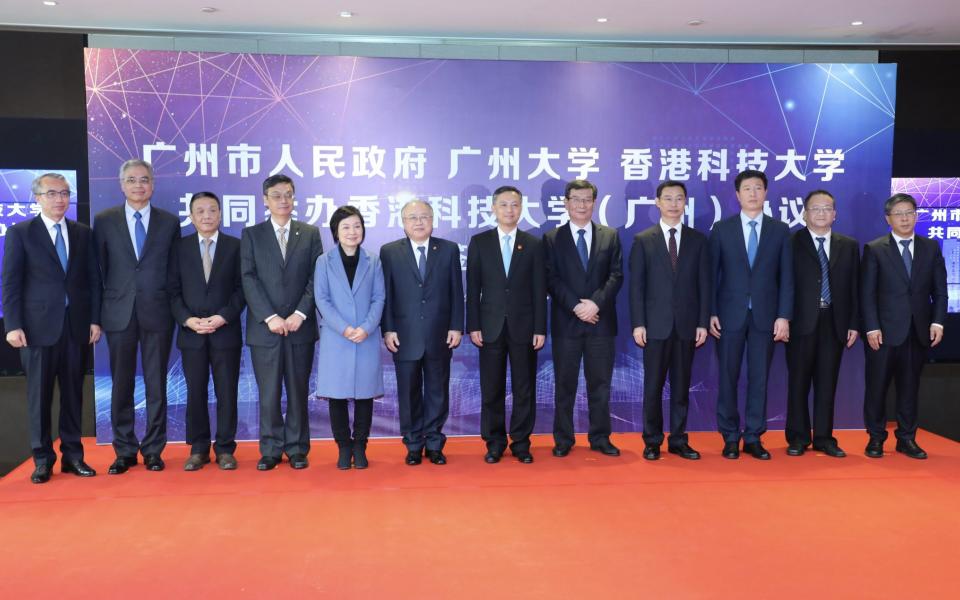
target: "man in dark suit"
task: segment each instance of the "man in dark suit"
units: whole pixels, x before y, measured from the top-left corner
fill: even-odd
[[[165,447],[167,419],[166,380],[174,326],[167,289],[169,258],[173,242],[180,237],[180,225],[176,216],[151,205],[150,200],[155,189],[152,166],[146,161],[134,159],[125,162],[120,169],[121,187],[126,198],[123,205],[106,209],[94,217],[94,234],[103,281],[102,324],[108,343],[112,378],[111,417],[116,458],[107,473],[120,474],[137,464],[137,452],[142,453],[146,469],[160,472],[165,466],[160,454]],[[146,399],[147,423],[143,441],[138,441],[135,431],[134,392],[139,345]]]
[[[670,434],[667,451],[686,459],[697,460],[701,455],[689,446],[686,425],[694,349],[705,344],[710,313],[711,284],[708,245],[705,235],[681,223],[687,200],[685,184],[675,181],[666,181],[657,186],[656,203],[662,215],[659,223],[636,235],[632,247],[630,262],[630,302],[634,342],[643,349],[644,375],[644,459],[657,460],[664,437],[663,428],[662,394],[668,371],[670,375]]]
[[[804,219],[807,226],[792,235],[792,249],[795,296],[790,340],[786,347],[788,370],[788,392],[785,434],[788,444],[787,455],[800,457],[812,442],[814,449],[833,457],[846,456],[833,436],[834,401],[843,348],[852,346],[858,338],[859,310],[858,278],[860,261],[858,243],[854,239],[832,231],[831,227],[836,217],[835,198],[824,189],[808,193],[804,201]],[[813,389],[813,437],[808,402],[811,385]]]
[[[91,231],[87,226],[65,218],[71,195],[69,184],[61,174],[47,173],[33,180],[32,191],[40,208],[40,216],[17,224],[7,229],[2,272],[2,296],[7,343],[20,350],[21,361],[26,375],[30,438],[35,467],[31,477],[33,484],[48,482],[57,458],[53,448],[51,417],[54,381],[58,384],[60,395],[59,431],[62,457],[61,470],[82,477],[94,476],[96,472],[85,463],[81,437],[82,386],[89,346],[100,339],[100,278]]]
[[[896,382],[897,441],[896,450],[911,458],[926,459],[928,454],[914,441],[918,424],[918,392],[921,373],[928,349],[941,343],[948,299],[945,264],[940,247],[935,241],[914,235],[917,215],[915,198],[906,194],[895,194],[886,201],[884,209],[892,232],[866,244],[863,251],[861,286],[861,311],[866,339],[864,418],[869,440],[865,452],[868,457],[881,459],[886,438],[885,399],[891,378]]]
[[[381,323],[386,348],[393,354],[396,371],[401,434],[408,452],[405,460],[408,465],[420,465],[424,449],[432,464],[446,464],[446,458],[442,451],[446,437],[442,431],[449,409],[449,385],[452,350],[460,344],[464,318],[464,299],[459,247],[454,242],[432,237],[433,209],[427,202],[412,200],[400,210],[406,237],[382,246],[380,253],[385,285],[385,304]]]
[[[467,327],[472,341],[479,349],[481,400],[481,435],[487,446],[486,463],[495,463],[499,461],[507,445],[505,414],[507,363],[509,357],[513,398],[510,428],[511,452],[522,463],[533,463],[529,438],[535,423],[537,352],[544,345],[546,332],[546,289],[544,263],[540,240],[517,227],[522,212],[523,194],[514,186],[503,186],[494,191],[492,208],[498,225],[496,229],[474,235],[470,242],[467,259]]]
[[[192,450],[184,466],[185,471],[197,471],[210,461],[211,434],[208,407],[208,385],[212,368],[217,405],[215,456],[219,467],[224,470],[234,470],[238,466],[234,456],[237,421],[237,399],[242,341],[240,318],[244,305],[240,261],[240,240],[219,231],[221,208],[219,197],[209,192],[199,192],[192,196],[189,207],[191,220],[197,233],[179,239],[174,245],[170,278],[171,309],[180,329],[177,338],[187,390],[186,425],[186,442]]]
[[[263,181],[264,201],[271,219],[243,230],[241,238],[241,262],[243,291],[248,306],[247,313],[246,342],[249,347],[259,394],[260,408],[260,458],[257,467],[261,472],[275,468],[285,452],[293,469],[307,468],[310,439],[307,395],[316,342],[319,334],[313,295],[313,277],[316,261],[323,250],[318,228],[292,219],[295,189],[293,181],[287,175],[275,174]],[[281,411],[281,389],[286,387],[287,409],[285,418]]]
[[[742,434],[743,451],[757,459],[768,460],[771,456],[761,443],[761,436],[766,430],[767,379],[775,341],[788,341],[794,299],[792,252],[787,225],[762,213],[767,192],[767,176],[760,171],[744,170],[735,179],[736,193],[741,209],[738,214],[715,224],[710,239],[711,268],[716,284],[709,332],[717,338],[720,371],[717,410],[718,429],[724,440],[723,457],[730,459],[739,459],[739,443]],[[737,403],[737,386],[745,350],[747,358],[747,389],[743,433]]]
[[[616,229],[591,222],[597,194],[597,186],[586,180],[573,180],[565,187],[565,204],[570,222],[548,233],[543,237],[548,290],[552,299],[551,318],[552,347],[555,380],[554,457],[566,457],[575,443],[573,417],[581,360],[583,361],[588,401],[589,425],[588,439],[591,449],[609,456],[619,456],[619,449],[610,442],[611,426],[609,400],[615,353],[615,338],[617,331],[616,296],[623,282],[621,245]]]

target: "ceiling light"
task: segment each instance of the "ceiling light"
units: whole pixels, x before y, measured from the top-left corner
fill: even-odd
[[[341,11],[338,15],[342,18],[352,18],[354,15],[354,13],[350,11]]]
[[[606,23],[608,22],[608,18],[604,17],[600,17],[595,20],[599,23]]]
[[[697,19],[692,19],[686,23],[690,26],[699,26],[705,23],[706,22],[702,19],[696,18]]]
[[[215,7],[202,7],[199,11],[206,13],[213,13],[218,12],[219,9]]]
[[[58,4],[59,3],[53,0],[45,0],[41,3],[46,6],[51,7],[57,6]]]
[[[857,20],[851,22],[851,26],[861,26],[865,23],[863,21]]]

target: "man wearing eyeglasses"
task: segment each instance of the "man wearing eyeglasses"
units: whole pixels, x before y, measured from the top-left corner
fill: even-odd
[[[101,211],[94,219],[94,234],[103,281],[102,324],[108,343],[112,378],[111,409],[113,445],[117,458],[108,470],[108,474],[122,474],[138,463],[137,454],[142,453],[146,470],[161,471],[165,466],[161,456],[166,443],[167,410],[166,387],[168,364],[174,329],[167,286],[167,274],[172,244],[181,236],[178,217],[151,204],[154,187],[153,169],[149,162],[137,159],[125,161],[120,170],[120,184],[125,197],[124,204]],[[135,431],[135,409],[134,394],[137,365],[138,347],[142,366],[147,419],[144,438],[138,441]]]
[[[316,342],[319,336],[313,294],[313,275],[316,261],[323,251],[320,233],[316,227],[293,219],[295,204],[294,182],[285,174],[276,174],[265,179],[262,186],[264,202],[271,216],[267,221],[244,229],[241,235],[241,265],[243,292],[247,302],[246,343],[249,347],[259,394],[260,412],[260,458],[256,469],[263,471],[275,469],[285,453],[292,469],[307,469],[310,440],[308,405],[308,389]],[[285,386],[287,399],[286,414],[281,412],[281,391]]]
[[[815,190],[805,196],[803,217],[807,225],[792,235],[794,282],[794,312],[790,339],[786,346],[788,370],[788,390],[785,434],[788,445],[787,455],[800,457],[812,443],[813,449],[832,457],[841,458],[846,455],[833,436],[833,424],[835,395],[843,349],[852,347],[858,338],[859,310],[858,280],[860,263],[858,241],[831,230],[837,214],[835,198],[827,190]],[[811,386],[813,390],[812,438],[810,411],[808,404]]]
[[[442,430],[449,412],[449,385],[452,350],[460,345],[464,323],[464,298],[459,246],[453,242],[432,236],[434,214],[431,205],[420,200],[411,200],[402,207],[401,214],[405,237],[384,245],[380,252],[385,284],[385,302],[381,324],[385,346],[392,353],[396,370],[400,428],[407,451],[406,464],[412,466],[421,464],[424,451],[432,464],[442,465],[448,462],[443,452],[446,438]]]
[[[896,451],[916,459],[927,459],[927,453],[914,441],[918,424],[918,395],[920,376],[928,349],[941,343],[948,300],[945,263],[940,247],[935,241],[914,235],[918,210],[915,199],[907,194],[895,194],[886,201],[884,209],[891,232],[866,244],[863,250],[861,277],[861,309],[866,340],[864,418],[869,440],[864,453],[871,458],[881,458],[886,437],[885,399],[891,378],[896,382]]]
[[[11,226],[6,233],[2,277],[2,296],[7,343],[19,350],[26,377],[30,440],[35,466],[30,481],[40,485],[50,479],[57,456],[53,448],[51,425],[54,381],[60,389],[59,433],[62,458],[61,471],[88,478],[97,473],[85,463],[81,437],[82,386],[89,347],[100,339],[100,279],[91,230],[85,225],[65,218],[71,195],[69,184],[61,174],[46,173],[33,180],[32,191],[40,209],[40,216]]]

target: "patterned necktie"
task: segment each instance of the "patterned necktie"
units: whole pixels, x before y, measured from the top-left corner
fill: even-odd
[[[578,239],[576,245],[580,260],[585,271],[587,269],[588,261],[588,255],[585,237],[586,229],[578,229]]]
[[[202,256],[202,260],[204,276],[206,282],[209,282],[210,275],[212,268],[212,263],[211,248],[213,244],[213,240],[209,238],[203,238],[204,250]]]
[[[669,228],[670,237],[668,247],[671,265],[674,272],[676,272],[678,260],[678,248],[676,238],[676,228]]]
[[[418,246],[417,249],[419,253],[418,264],[418,269],[421,280],[424,280],[426,275],[426,250],[425,246]]]
[[[903,247],[902,257],[903,261],[909,279],[912,274],[912,255],[910,251],[909,246],[912,240],[902,240],[898,243]]]
[[[757,252],[758,244],[758,236],[756,228],[758,223],[752,220],[748,223],[751,228],[747,248],[748,259],[750,267],[752,268],[754,264]]]
[[[285,262],[286,257],[287,245],[287,236],[286,238],[287,231],[285,227],[281,227],[278,229],[279,237],[279,244],[282,257]]]
[[[821,273],[821,289],[820,294],[822,302],[829,304],[832,302],[829,277],[829,264],[824,245],[826,240],[826,237],[817,237],[818,247],[818,255]]]
[[[513,248],[511,242],[511,235],[504,235],[503,238],[502,255],[505,274],[509,274],[510,265],[511,261]]]
[[[64,239],[62,235],[61,224],[58,223],[54,226],[56,230],[55,247],[59,260],[64,272],[66,272],[68,264],[68,258]]]
[[[135,234],[137,258],[139,260],[141,259],[146,236],[146,231],[142,221],[142,215],[139,211],[135,211],[134,216],[136,221],[135,226]]]

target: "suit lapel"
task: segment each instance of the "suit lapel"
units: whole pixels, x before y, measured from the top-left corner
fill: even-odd
[[[262,229],[261,235],[263,239],[262,245],[266,247],[268,253],[272,255],[274,261],[282,270],[285,266],[283,256],[280,251],[279,243],[272,219],[268,218],[266,222],[261,225]],[[289,236],[288,238],[288,253],[289,251]]]
[[[225,259],[225,252],[223,248],[224,234],[219,231],[217,241],[214,247],[214,253],[209,281],[206,283],[209,284],[214,278],[214,274],[218,273],[219,270]],[[202,274],[202,254],[200,257],[200,269]],[[197,248],[199,248],[199,236],[195,241],[197,244]]]
[[[432,237],[428,241],[428,246],[426,266],[426,273],[424,279],[424,283],[429,279],[434,269],[434,266],[437,261],[437,255],[439,247],[437,240]]]
[[[678,256],[677,267],[673,274],[675,280],[681,271],[689,261],[690,250],[690,245],[692,241],[692,235],[689,235],[690,228],[680,223],[679,232],[681,233],[680,240],[678,244]],[[670,263],[669,252],[664,242],[660,244],[666,259],[668,268],[672,270]],[[661,228],[658,233],[663,233]]]
[[[401,247],[401,254],[404,258],[405,261],[412,270],[417,281],[424,282],[420,275],[417,263],[418,258],[415,253],[414,247],[415,245],[409,237],[407,237],[402,240]]]
[[[597,255],[601,242],[600,238],[601,232],[600,228],[595,223],[591,222],[592,232],[592,236],[586,272],[589,275],[595,265]]]
[[[906,283],[910,284],[910,277],[907,272],[904,264],[902,255],[898,244],[894,237],[890,234],[888,237],[888,243],[887,247],[888,253],[888,259],[893,263],[893,267],[900,275]],[[914,248],[916,249],[917,245],[915,241]]]
[[[293,254],[298,246],[300,240],[301,226],[300,222],[291,219],[288,223],[288,234],[286,254],[286,258],[284,261],[284,267],[288,261]],[[279,242],[277,246],[279,250]]]
[[[505,279],[509,281],[517,269],[516,264],[525,258],[526,254],[524,242],[522,240],[524,233],[517,229],[514,235],[515,239],[514,241],[509,270],[505,275]],[[494,242],[500,248],[501,260],[502,263],[502,245],[498,238],[498,233],[492,237]],[[494,231],[497,232],[496,228]]]
[[[754,265],[756,265],[756,261],[762,257],[768,255],[767,247],[771,244],[771,235],[773,219],[761,213],[761,222],[762,222],[757,252],[755,259]],[[746,247],[744,244],[744,250],[746,253]]]
[[[342,285],[346,290],[349,295],[351,293],[350,284],[346,276],[345,268],[340,251],[340,247],[338,243],[329,251],[331,254],[328,261],[331,270],[334,275],[333,279],[337,281],[338,285]]]
[[[744,226],[739,212],[736,216],[731,218],[729,222],[731,231],[730,234],[733,235],[737,252],[748,271],[752,269],[749,263],[749,258],[747,253],[744,235]]]
[[[832,272],[843,250],[844,245],[844,241],[838,238],[836,234],[831,234],[831,240],[830,254],[828,258],[829,267]]]
[[[31,235],[36,237],[41,246],[45,248],[45,251],[63,273],[63,269],[53,243],[49,236],[46,226],[39,214],[31,224]]]
[[[358,258],[358,263],[351,291],[353,295],[356,295],[357,291],[360,287],[360,285],[370,269],[370,262],[365,251],[361,248],[357,247]]]

